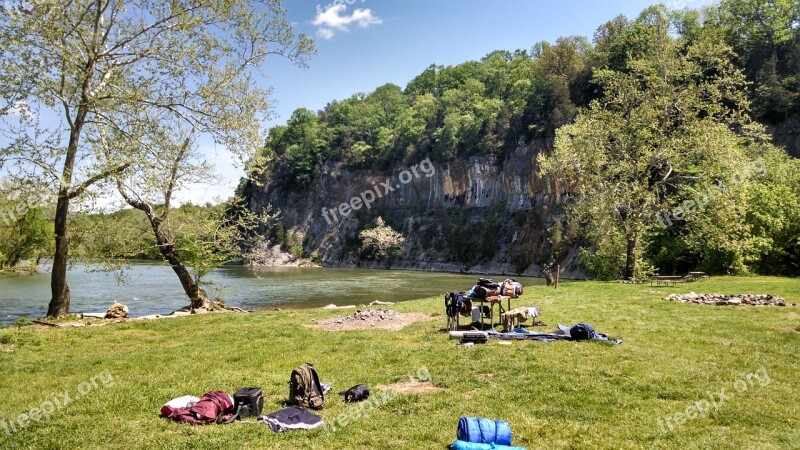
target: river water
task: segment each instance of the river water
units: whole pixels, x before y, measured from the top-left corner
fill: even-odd
[[[227,266],[213,270],[206,278],[212,284],[205,289],[213,296],[221,296],[227,304],[250,310],[274,307],[318,307],[333,303],[339,305],[366,304],[374,300],[397,302],[443,294],[448,291],[467,290],[477,281],[477,276],[444,273],[338,268],[257,268],[242,266]],[[78,264],[67,273],[71,293],[71,312],[103,312],[116,301],[126,304],[132,317],[154,314],[167,314],[188,304],[177,278],[168,265],[150,263],[136,263],[127,268],[122,284],[114,273],[95,271]],[[36,318],[45,316],[50,296],[50,275],[45,271],[38,273],[0,278],[0,324],[11,324],[20,317]],[[526,286],[543,283],[543,280],[517,277]],[[502,281],[503,276],[494,276],[495,281]]]

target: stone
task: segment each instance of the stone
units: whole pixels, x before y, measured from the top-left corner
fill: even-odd
[[[127,306],[123,304],[119,303],[114,303],[107,311],[105,315],[105,319],[122,319],[128,317],[129,310]]]
[[[787,304],[784,298],[769,294],[762,294],[758,295],[750,294],[729,295],[717,294],[698,294],[691,292],[687,294],[673,294],[664,298],[664,300],[677,302],[701,304],[721,306],[734,305],[767,306],[786,306]]]

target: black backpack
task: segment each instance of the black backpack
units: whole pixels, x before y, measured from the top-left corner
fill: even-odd
[[[500,287],[500,283],[498,283],[493,280],[489,279],[479,278],[477,284],[479,286],[492,290],[496,289]]]
[[[594,339],[595,335],[595,330],[591,325],[583,323],[579,323],[571,328],[569,332],[570,336],[572,340],[589,340]]]
[[[359,384],[345,391],[340,391],[339,394],[344,396],[344,401],[348,403],[358,402],[364,400],[368,398],[370,394],[369,388],[365,385]]]
[[[247,387],[238,390],[233,396],[234,400],[234,404],[238,418],[241,419],[260,416],[262,412],[264,402],[261,388],[255,387]]]
[[[319,380],[318,374],[310,363],[306,363],[292,371],[289,383],[290,387],[289,400],[290,404],[313,409],[322,409],[324,405],[324,398],[323,389]]]

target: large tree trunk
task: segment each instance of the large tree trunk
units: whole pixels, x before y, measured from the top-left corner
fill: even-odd
[[[54,222],[55,242],[55,249],[51,280],[51,298],[48,308],[48,317],[56,317],[65,315],[69,313],[70,295],[66,274],[67,270],[69,243],[68,228],[68,218],[70,199],[79,193],[71,190],[75,163],[82,131],[89,111],[91,77],[95,67],[95,60],[90,58],[85,65],[85,76],[81,88],[81,102],[77,109],[74,120],[70,122],[70,132],[69,141],[66,149],[62,174],[59,186]],[[65,112],[68,118],[70,113],[68,107]]]
[[[67,270],[69,239],[67,233],[67,220],[69,204],[69,196],[59,194],[56,211],[55,224],[55,252],[52,270],[51,283],[51,293],[52,295],[47,314],[48,317],[56,317],[65,315],[69,313],[70,300],[70,291],[67,282]]]
[[[67,266],[68,260],[69,240],[67,232],[67,224],[69,204],[69,197],[63,193],[59,193],[56,210],[54,232],[55,230],[55,251],[52,270],[51,281],[51,300],[48,307],[47,317],[57,317],[65,315],[69,313],[70,300],[70,291],[67,282]]]
[[[636,273],[637,250],[638,238],[638,232],[634,232],[628,236],[627,241],[626,262],[624,272],[624,278],[630,280],[634,280]]]
[[[176,274],[186,294],[190,300],[190,309],[213,309],[205,291],[201,289],[189,271],[181,261],[178,252],[162,230],[160,221],[154,216],[148,214],[149,219],[154,233],[159,250],[166,261],[169,262],[173,270]]]
[[[67,281],[67,270],[69,245],[68,228],[68,217],[71,194],[70,190],[80,134],[87,114],[86,107],[81,107],[78,112],[71,131],[64,164],[58,195],[54,221],[55,249],[51,280],[51,298],[48,308],[47,317],[59,317],[69,313],[70,300],[70,293]]]
[[[178,251],[162,229],[162,222],[160,218],[156,216],[151,207],[143,201],[136,200],[125,194],[119,183],[120,191],[131,206],[144,212],[147,217],[155,236],[157,246],[162,256],[171,266],[178,278],[186,294],[190,301],[190,310],[200,309],[213,310],[225,309],[217,302],[212,302],[208,297],[205,291],[197,283],[181,260]]]

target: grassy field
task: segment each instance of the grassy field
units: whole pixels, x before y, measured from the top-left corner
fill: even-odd
[[[434,320],[414,324],[400,331],[325,332],[310,328],[311,320],[343,315],[348,311],[300,310],[202,316],[74,329],[0,329],[0,422],[0,448],[192,448],[443,449],[453,441],[458,418],[463,415],[503,419],[511,423],[515,445],[536,448],[800,448],[800,373],[800,307],[716,307],[667,302],[660,299],[673,292],[772,293],[800,303],[800,280],[776,278],[725,278],[673,288],[593,282],[563,283],[557,291],[542,287],[529,288],[516,305],[539,306],[549,330],[557,324],[592,323],[597,330],[625,342],[617,346],[596,342],[517,342],[505,346],[496,341],[471,348],[457,348],[445,333],[440,297],[392,305],[393,310],[439,314]],[[340,390],[362,382],[368,385],[389,384],[415,374],[428,374],[441,392],[398,396],[363,415],[356,406],[343,403],[339,395],[330,395],[320,415],[329,423],[348,415],[352,420],[334,432],[324,429],[276,434],[263,424],[189,427],[158,418],[159,407],[170,398],[219,389],[229,392],[251,384],[264,388],[266,413],[280,409],[288,393],[287,383],[291,370],[307,360],[314,363],[323,381]],[[55,398],[65,403],[46,418],[31,420],[22,428],[17,418]],[[17,431],[5,428],[14,419]]]

